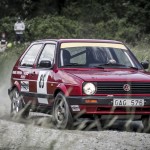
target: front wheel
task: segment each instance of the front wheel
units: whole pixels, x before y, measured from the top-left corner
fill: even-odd
[[[29,113],[29,108],[24,107],[23,100],[23,99],[19,92],[17,88],[15,88],[11,91],[10,95],[11,101],[11,115],[12,117],[15,116],[19,115],[20,117],[24,118],[28,117]]]
[[[52,115],[54,124],[55,124],[58,129],[71,129],[73,124],[73,120],[68,104],[64,95],[61,91],[60,94],[59,92],[55,98],[55,101],[54,102]]]
[[[144,129],[144,131],[149,132],[150,132],[150,115],[145,115],[147,116],[142,116],[142,121]]]

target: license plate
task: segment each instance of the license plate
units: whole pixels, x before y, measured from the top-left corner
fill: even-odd
[[[137,106],[144,106],[144,99],[113,99],[113,106],[134,106],[132,107]]]

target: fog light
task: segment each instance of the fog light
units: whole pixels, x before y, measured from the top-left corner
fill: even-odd
[[[92,99],[94,100],[90,99],[87,99],[89,100],[85,100],[85,103],[97,103],[97,100]]]

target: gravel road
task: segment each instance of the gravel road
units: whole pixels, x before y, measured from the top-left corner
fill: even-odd
[[[27,150],[25,149],[38,150],[48,150],[46,149],[53,150],[87,150],[141,150],[150,150],[150,134],[143,133],[129,132],[122,132],[109,130],[107,131],[74,131],[62,130],[64,131],[59,130],[51,129],[29,125],[12,122],[3,120],[0,120],[0,149]]]
[[[127,123],[122,121],[120,122],[116,122],[108,128],[102,131],[97,131],[95,128],[89,131],[65,130],[58,130],[48,127],[47,117],[44,117],[38,114],[31,114],[31,118],[27,120],[14,120],[10,119],[9,115],[10,109],[10,101],[7,94],[7,90],[9,86],[9,81],[10,69],[3,72],[9,76],[4,78],[6,79],[1,79],[0,94],[0,150],[6,150],[10,149],[15,150],[150,150],[150,134],[146,133],[142,133],[143,126],[142,126],[141,122],[128,122],[130,128],[126,128]]]

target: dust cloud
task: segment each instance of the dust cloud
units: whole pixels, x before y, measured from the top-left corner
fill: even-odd
[[[4,64],[1,64],[0,73],[0,117],[5,116],[9,116],[10,112],[10,99],[8,95],[8,90],[10,87],[10,79],[13,66],[16,60],[17,59],[11,60],[10,63],[8,59],[5,64],[5,61],[3,62]]]

